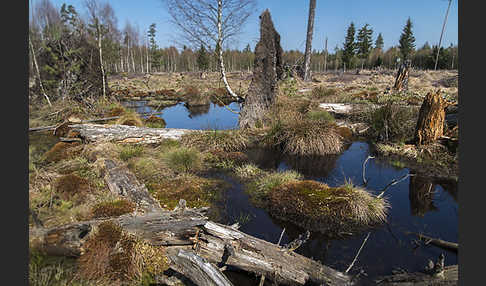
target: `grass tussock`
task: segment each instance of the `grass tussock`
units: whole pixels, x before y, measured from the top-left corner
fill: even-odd
[[[144,147],[141,145],[134,145],[130,144],[128,145],[122,146],[119,154],[119,158],[124,161],[127,161],[132,158],[141,156],[142,155],[144,151]]]
[[[388,204],[383,198],[377,198],[371,195],[365,190],[348,183],[338,187],[330,187],[323,183],[307,180],[300,181],[292,180],[285,183],[277,185],[268,191],[268,207],[272,215],[285,220],[289,220],[309,229],[335,228],[340,229],[350,227],[363,227],[370,226],[386,221],[386,217]]]
[[[116,124],[124,125],[141,127],[144,126],[143,122],[141,118],[136,112],[130,111],[125,113],[121,116],[121,117],[116,120],[115,123]]]
[[[325,110],[314,110],[307,113],[306,114],[307,118],[311,120],[327,122],[334,122],[335,120],[331,113]]]
[[[133,212],[136,206],[134,203],[124,199],[120,199],[122,200],[117,200],[98,203],[92,209],[92,216],[93,218],[116,217],[124,214]]]
[[[62,142],[58,142],[48,151],[42,156],[42,161],[49,163],[56,162],[74,157],[80,153],[82,148],[81,144],[77,142],[70,143]]]
[[[387,104],[379,108],[370,112],[367,117],[367,120],[370,126],[369,135],[379,142],[404,142],[407,140],[412,138],[415,128],[418,114],[412,109],[392,104]]]
[[[202,154],[198,150],[194,148],[180,147],[181,148],[176,148],[168,151],[164,153],[163,158],[167,165],[176,172],[192,172],[196,171],[201,168],[202,160]]]
[[[228,152],[235,151],[240,151],[246,148],[249,143],[249,138],[245,135],[243,131],[237,130],[210,130],[203,132],[192,132],[188,134],[183,135],[181,139],[182,145],[190,147],[194,147],[204,151],[216,150],[220,150]]]
[[[95,280],[105,279],[111,283],[121,284],[126,283],[135,284],[140,283],[143,278],[146,274],[152,275],[160,273],[168,269],[168,259],[162,246],[153,246],[146,243],[129,234],[123,232],[120,226],[110,221],[107,221],[100,224],[97,229],[97,232],[86,241],[84,247],[85,250],[78,260],[79,264],[78,272],[81,277],[88,280]]]
[[[333,88],[327,88],[323,86],[318,86],[312,89],[312,97],[318,99],[319,99],[331,96],[331,95],[335,95],[337,94],[337,90]]]
[[[165,128],[166,126],[166,122],[163,118],[153,115],[150,116],[144,120],[144,122],[146,127],[155,128]]]
[[[293,155],[317,155],[338,154],[343,150],[344,144],[344,140],[343,139],[336,129],[336,125],[330,123],[326,121],[320,121],[301,119],[296,118],[294,121],[280,122],[276,122],[268,133],[266,140],[269,143],[274,146],[280,146],[283,150],[283,152]]]
[[[249,163],[244,165],[235,167],[234,172],[235,175],[239,178],[243,180],[249,179],[253,179],[263,174],[263,170],[262,170],[252,163]]]
[[[77,200],[83,200],[86,195],[91,192],[91,189],[89,181],[74,174],[68,174],[62,176],[55,181],[54,186],[57,195],[62,199],[66,201]]]
[[[252,198],[256,202],[267,197],[269,191],[276,187],[288,182],[301,179],[302,175],[297,172],[293,171],[286,171],[284,172],[276,172],[268,173],[258,177],[255,181],[251,182],[248,187],[247,190]],[[256,171],[253,167],[249,167],[255,171]]]

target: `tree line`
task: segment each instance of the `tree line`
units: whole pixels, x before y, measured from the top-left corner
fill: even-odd
[[[63,90],[74,90],[62,88],[68,85],[81,85],[74,92],[81,94],[89,90],[89,83],[79,84],[74,76],[81,71],[95,75],[102,74],[97,80],[102,81],[101,86],[106,86],[105,77],[110,75],[124,73],[181,72],[219,71],[217,47],[213,49],[202,44],[195,47],[183,46],[181,50],[174,46],[159,47],[156,40],[158,29],[155,23],[143,30],[127,21],[122,29],[118,29],[118,20],[110,3],[100,3],[94,0],[86,1],[84,7],[87,16],[81,16],[80,11],[71,5],[63,4],[59,10],[48,0],[41,0],[32,8],[29,30],[29,41],[30,51],[29,56],[30,74],[32,78],[40,78],[44,89],[60,91],[56,96],[62,97]],[[438,48],[427,43],[415,50],[415,40],[412,29],[412,23],[409,17],[404,27],[398,44],[385,50],[381,32],[373,42],[373,31],[368,23],[356,31],[354,23],[350,24],[346,31],[342,47],[336,46],[330,53],[327,49],[311,51],[310,69],[315,72],[360,68],[396,68],[399,60],[410,59],[414,68],[423,69],[433,69]],[[253,67],[254,55],[249,43],[244,49],[225,49],[222,54],[227,71],[251,71]],[[458,50],[457,45],[445,48],[441,47],[437,69],[456,69],[458,65]],[[283,60],[291,65],[303,63],[304,54],[296,49],[283,52]]]

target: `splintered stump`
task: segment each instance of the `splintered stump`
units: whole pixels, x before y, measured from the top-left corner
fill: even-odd
[[[394,89],[398,91],[408,90],[408,85],[409,73],[410,63],[409,61],[405,61],[405,62],[401,64],[397,73],[395,82],[394,87]]]
[[[433,142],[443,135],[443,131],[445,116],[445,109],[448,105],[447,101],[441,97],[439,92],[429,92],[426,96],[424,100],[420,109],[417,123],[415,132],[414,139],[416,145],[420,145],[427,144]]]
[[[239,124],[239,128],[253,128],[262,120],[265,113],[274,102],[278,90],[277,81],[283,77],[283,70],[282,57],[283,51],[280,45],[280,36],[275,29],[269,11],[265,10],[260,17],[260,39],[255,48],[255,56],[252,82],[251,83],[240,113]]]

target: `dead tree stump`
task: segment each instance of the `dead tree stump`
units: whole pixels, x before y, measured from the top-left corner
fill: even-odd
[[[398,91],[404,91],[408,90],[409,69],[411,65],[411,64],[410,60],[405,60],[400,66],[396,76],[395,84],[394,85],[394,89]]]
[[[280,36],[275,29],[270,14],[267,8],[260,16],[260,39],[255,48],[255,56],[252,82],[251,83],[240,113],[239,124],[240,129],[247,128],[253,128],[259,122],[261,122],[265,113],[273,104],[278,90],[277,81],[283,78],[284,71],[282,59],[283,50],[280,45]]]
[[[414,140],[416,145],[420,145],[427,144],[433,142],[443,135],[444,124],[445,116],[445,109],[448,105],[447,101],[442,98],[439,91],[435,92],[436,93],[430,92],[428,93],[425,98],[420,109],[417,123],[415,131]]]

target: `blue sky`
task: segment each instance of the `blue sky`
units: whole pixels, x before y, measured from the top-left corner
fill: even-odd
[[[328,39],[328,50],[333,52],[336,45],[342,48],[347,27],[352,21],[358,29],[368,22],[373,30],[373,42],[380,31],[383,35],[385,48],[398,45],[398,41],[404,25],[408,17],[412,19],[414,35],[416,39],[416,48],[421,47],[427,40],[431,45],[438,44],[443,23],[448,4],[448,0],[337,0],[331,1],[317,0],[314,26],[313,49],[323,50],[326,35]],[[259,37],[259,22],[258,15],[268,7],[276,29],[281,34],[281,44],[284,50],[296,49],[303,51],[305,47],[309,0],[257,0],[257,12],[249,18],[236,42],[229,47],[242,49],[249,43],[253,49]],[[174,28],[169,22],[169,16],[165,9],[162,0],[109,0],[116,14],[121,29],[128,19],[132,25],[138,24],[141,30],[146,30],[151,23],[156,23],[158,45],[162,47],[174,45],[172,32]],[[458,0],[453,0],[450,9],[445,30],[442,41],[442,46],[447,47],[452,43],[457,45],[458,39]],[[84,12],[83,0],[50,0],[56,7],[60,7],[62,3],[71,4],[79,11]]]

